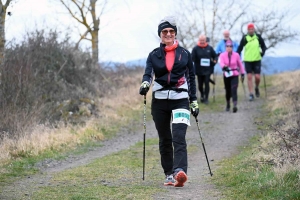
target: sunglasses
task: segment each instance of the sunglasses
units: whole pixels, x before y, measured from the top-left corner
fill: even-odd
[[[161,31],[163,35],[167,35],[169,31],[170,34],[174,34],[175,32],[176,31],[172,29],[170,30],[163,30]]]
[[[230,45],[225,46],[228,47],[232,48],[234,46]]]

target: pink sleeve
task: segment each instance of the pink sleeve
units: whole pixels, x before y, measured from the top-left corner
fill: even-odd
[[[241,74],[245,74],[245,70],[242,62],[241,61],[239,54],[237,52],[237,59],[238,65],[240,69]]]
[[[224,58],[224,53],[221,53],[220,56],[220,65],[223,70],[224,65],[225,67]]]

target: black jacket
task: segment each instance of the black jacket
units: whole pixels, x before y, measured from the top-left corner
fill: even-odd
[[[197,75],[210,75],[212,72],[215,64],[216,63],[212,62],[217,60],[217,55],[214,49],[209,45],[208,46],[204,48],[200,47],[198,45],[194,47],[192,51],[192,59],[194,63],[194,67]],[[200,65],[200,62],[202,58],[206,58],[210,60],[210,67],[205,67]]]
[[[194,70],[190,52],[183,48],[184,47],[178,46],[175,50],[175,59],[173,67],[170,73],[168,71],[166,66],[165,53],[164,49],[165,45],[161,44],[158,48],[154,49],[149,55],[147,59],[145,72],[143,76],[142,82],[145,81],[152,82],[153,75],[155,75],[155,81],[164,87],[175,87],[181,78],[185,76],[188,86],[189,99],[192,101],[197,100],[196,95],[195,73]]]

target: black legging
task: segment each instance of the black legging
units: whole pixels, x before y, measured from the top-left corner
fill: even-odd
[[[178,109],[182,109],[189,110],[189,100],[187,99],[170,100],[162,99],[157,99],[153,98],[152,101],[151,111],[156,128],[158,132],[159,138],[159,147],[161,158],[161,164],[163,168],[165,175],[170,175],[174,173],[178,168],[183,169],[187,173],[188,162],[187,157],[187,146],[185,137],[188,125],[183,123],[174,123],[170,124],[171,119],[172,115],[172,110]]]
[[[232,97],[233,104],[236,105],[237,105],[238,98],[237,93],[238,86],[239,80],[238,76],[233,76],[231,77],[224,77],[224,82],[226,94],[226,98],[227,104],[230,104],[230,98]]]
[[[198,87],[201,95],[201,99],[202,98],[208,99],[210,88],[209,84],[210,76],[211,75],[197,75],[198,77]],[[203,84],[205,84],[205,91],[203,88]]]

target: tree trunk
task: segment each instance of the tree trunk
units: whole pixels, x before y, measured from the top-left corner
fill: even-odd
[[[97,63],[99,62],[99,45],[98,36],[99,30],[100,20],[96,15],[96,4],[97,0],[90,0],[91,12],[92,17],[94,26],[91,32],[92,38],[92,57],[94,62]]]
[[[5,44],[5,25],[6,11],[6,7],[4,5],[0,5],[0,63],[1,69],[4,62],[4,58]]]
[[[92,57],[94,62],[97,63],[98,63],[99,59],[99,49],[98,51],[99,45],[98,36],[99,30],[94,30],[91,32],[92,38]]]
[[[217,5],[217,1],[215,0],[213,2],[213,14],[212,27],[210,39],[211,39],[210,45],[214,47],[215,45],[215,40],[214,35],[215,37],[215,31],[217,24],[216,20],[218,7]]]
[[[207,37],[208,36],[207,33],[207,25],[205,17],[206,13],[205,12],[205,4],[204,0],[202,0],[202,9],[203,15],[202,19],[204,31],[204,33]]]

